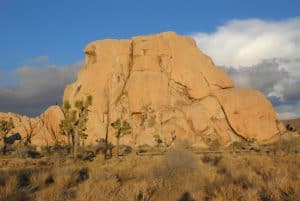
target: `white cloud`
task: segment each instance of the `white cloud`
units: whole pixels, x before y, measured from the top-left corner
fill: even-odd
[[[225,67],[238,87],[252,87],[260,90],[273,101],[274,106],[275,105],[280,117],[286,117],[300,114],[295,111],[299,108],[295,108],[300,98],[300,17],[279,21],[269,21],[258,19],[232,20],[217,28],[215,32],[209,33],[195,33],[191,35],[196,40],[198,47],[211,57],[217,65]],[[289,106],[294,109],[288,111],[286,107],[281,107],[282,105]]]
[[[293,119],[297,117],[294,113],[290,112],[283,112],[281,113],[277,113],[278,118],[283,120],[286,119]]]
[[[212,57],[215,62],[219,65],[232,66],[233,68],[237,68],[254,65],[259,63],[266,59],[281,58],[285,58],[294,59],[299,58],[300,46],[300,17],[282,21],[266,21],[257,19],[237,20],[232,20],[225,24],[217,28],[216,32],[210,33],[196,33],[192,35],[196,40],[199,47]]]

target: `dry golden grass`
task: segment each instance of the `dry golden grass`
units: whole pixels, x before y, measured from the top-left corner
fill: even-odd
[[[209,201],[293,201],[300,200],[300,155],[295,153],[277,154],[247,153],[231,154],[227,153],[213,154],[202,154],[196,155],[184,149],[171,149],[162,156],[138,156],[133,154],[123,157],[106,160],[99,154],[93,162],[74,162],[67,158],[63,160],[55,159],[47,159],[47,165],[42,166],[44,159],[37,159],[26,162],[27,166],[19,166],[15,164],[9,169],[2,169],[0,173],[0,200],[11,201],[90,201],[180,201],[191,200],[200,201],[204,200]]]

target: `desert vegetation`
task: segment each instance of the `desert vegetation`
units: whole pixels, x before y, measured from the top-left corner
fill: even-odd
[[[119,147],[119,157],[112,157],[106,160],[101,151],[95,154],[91,161],[81,156],[76,162],[63,148],[43,149],[43,156],[35,159],[26,157],[22,158],[14,155],[14,151],[0,160],[0,200],[11,201],[31,200],[38,201],[58,201],[62,200],[91,201],[101,200],[106,201],[161,201],[210,200],[285,201],[299,200],[300,194],[300,177],[299,173],[300,165],[300,136],[280,139],[273,143],[263,146],[255,146],[250,142],[237,143],[225,149],[203,150],[197,150],[189,148],[182,143],[178,143],[170,148],[162,147],[142,147],[126,152],[122,152],[123,146]],[[97,150],[97,147],[90,147],[86,146],[86,150]]]
[[[75,103],[75,107],[76,108],[72,109],[71,104],[67,101],[65,101],[62,109],[65,117],[65,119],[61,121],[60,126],[59,124],[61,134],[67,136],[68,140],[68,145],[72,147],[73,158],[76,158],[77,154],[78,147],[80,146],[84,147],[85,143],[84,142],[85,140],[88,136],[86,132],[87,127],[86,126],[88,119],[88,110],[92,103],[92,96],[88,96],[85,101],[79,100],[78,99]]]
[[[3,144],[2,149],[3,155],[7,154],[6,153],[7,143],[8,143],[7,141],[7,137],[10,132],[11,132],[14,127],[14,124],[11,118],[9,121],[3,120],[0,121],[0,132],[2,144]]]
[[[117,157],[119,154],[119,146],[120,138],[127,134],[129,134],[131,131],[131,127],[129,123],[125,120],[121,121],[123,120],[117,119],[115,122],[111,123],[111,126],[116,130],[115,135],[115,136],[117,140],[116,146],[117,152]]]

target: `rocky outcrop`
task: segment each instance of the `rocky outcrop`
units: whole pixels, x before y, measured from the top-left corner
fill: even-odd
[[[130,40],[106,40],[91,42],[85,49],[86,61],[85,65],[80,71],[76,82],[70,85],[65,89],[64,98],[72,103],[89,95],[93,95],[93,104],[90,109],[87,131],[89,135],[87,142],[95,143],[96,139],[105,138],[108,126],[108,141],[115,142],[114,132],[109,124],[119,118],[128,120],[132,126],[132,133],[122,138],[121,143],[133,145],[154,144],[154,135],[160,135],[164,142],[168,143],[174,140],[188,140],[195,146],[205,146],[216,140],[225,145],[240,139],[255,139],[261,143],[279,133],[276,123],[276,116],[271,104],[260,92],[249,89],[236,89],[227,74],[215,65],[212,60],[198,49],[194,41],[190,38],[178,35],[172,32],[167,32],[160,34],[134,37]]]
[[[42,133],[43,139],[46,144],[61,143],[67,142],[66,141],[66,136],[62,136],[59,131],[59,125],[62,119],[63,120],[64,119],[64,115],[60,107],[58,106],[51,106],[43,113],[38,117],[41,123],[43,128]]]
[[[165,145],[170,145],[176,141],[188,141],[194,146],[209,146],[212,142],[227,145],[237,140],[244,139],[254,139],[260,142],[264,142],[285,131],[276,119],[276,115],[271,104],[260,92],[250,89],[236,89],[226,73],[215,65],[211,59],[197,48],[195,41],[190,38],[178,35],[172,31],[160,34],[134,37],[130,40],[104,40],[92,42],[85,47],[86,62],[78,74],[76,82],[67,86],[64,95],[64,100],[74,104],[76,100],[84,100],[88,95],[93,95],[93,103],[89,110],[87,126],[88,139],[85,143],[94,144],[97,139],[108,137],[109,142],[115,143],[115,132],[110,124],[118,119],[128,120],[132,127],[132,133],[121,138],[121,143],[136,146],[146,144],[155,145],[155,136],[159,135]],[[59,123],[65,117],[59,106],[50,106],[40,117],[32,118],[10,113],[0,113],[0,120],[12,118],[15,124],[14,132],[19,132],[25,140],[30,138],[32,144],[41,145],[49,145],[66,142],[66,137],[59,134]]]
[[[12,133],[20,133],[23,141],[34,145],[45,146],[52,145],[56,143],[60,143],[66,141],[65,137],[59,134],[59,125],[60,121],[64,118],[61,110],[59,106],[50,106],[41,116],[33,118],[12,113],[0,113],[0,120],[4,120],[8,121],[12,119],[15,128],[13,129]]]

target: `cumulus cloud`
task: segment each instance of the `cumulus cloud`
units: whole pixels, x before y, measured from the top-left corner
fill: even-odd
[[[231,66],[235,68],[250,66],[261,62],[266,59],[281,58],[295,59],[299,57],[300,45],[300,17],[282,21],[266,21],[257,19],[239,20],[232,20],[221,26],[213,33],[199,33],[193,34],[199,46],[209,55],[211,55],[215,62],[220,65]]]
[[[35,116],[38,115],[50,105],[59,104],[61,103],[63,92],[66,85],[74,81],[76,77],[78,71],[82,65],[82,62],[76,62],[76,63],[64,66],[60,66],[45,64],[39,67],[31,65],[27,65],[19,67],[8,76],[7,80],[13,80],[10,84],[0,87],[0,111],[7,112],[9,111],[31,116]],[[37,58],[34,63],[37,64],[45,63],[46,60]]]
[[[192,34],[196,41],[199,48],[212,57],[216,64],[225,68],[235,82],[236,86],[241,87],[251,87],[262,91],[270,99],[277,110],[279,118],[295,117],[300,115],[300,56],[300,17],[279,21],[270,21],[258,19],[232,20],[219,27],[212,33],[196,33]]]

